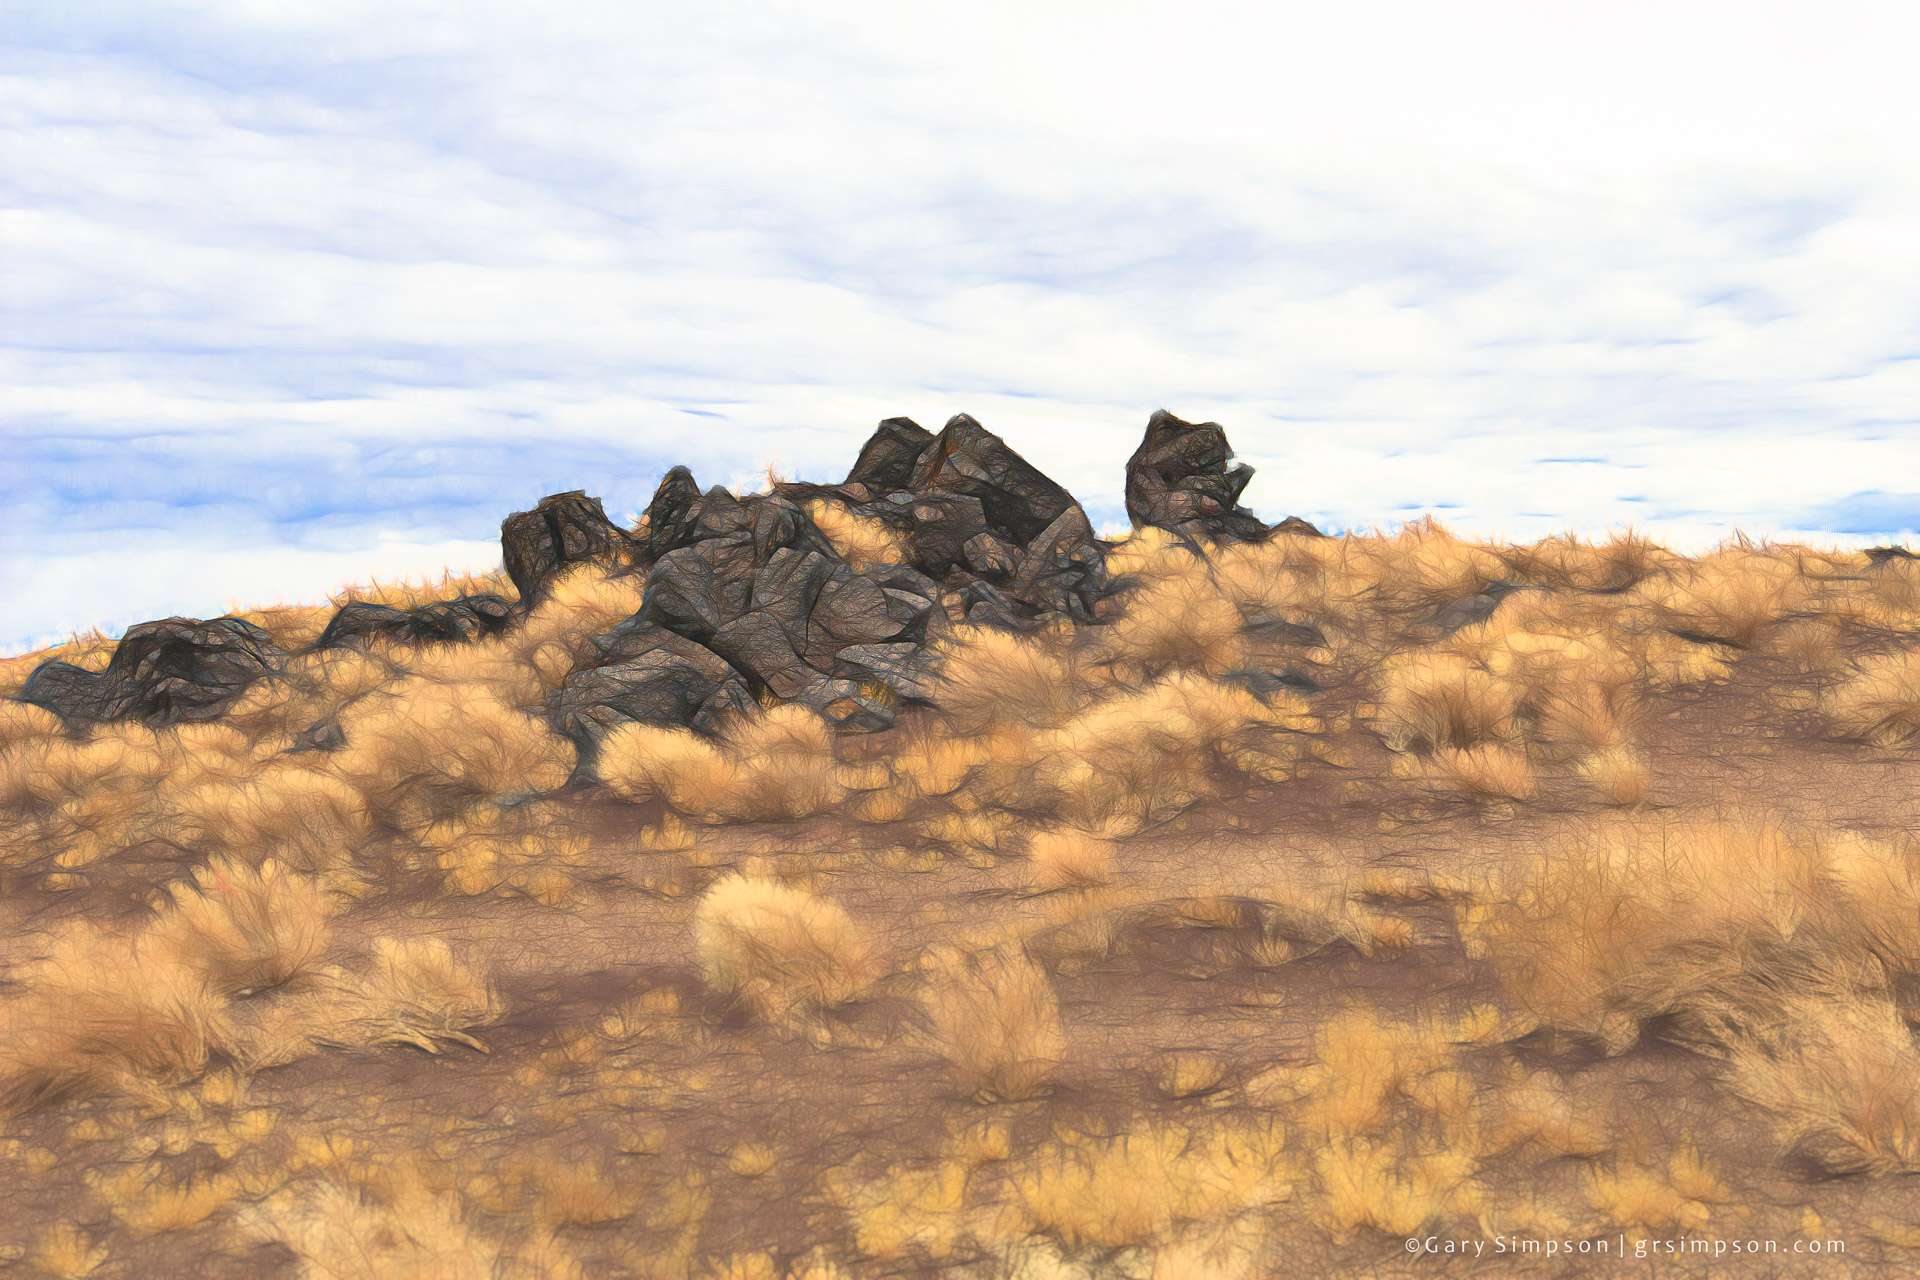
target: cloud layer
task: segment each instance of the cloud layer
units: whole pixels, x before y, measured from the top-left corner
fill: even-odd
[[[1897,88],[1916,22],[1881,5],[1827,13],[1817,27],[1754,6],[1610,6],[1604,23],[1513,5],[1220,8],[975,6],[929,15],[910,6],[268,5],[73,7],[29,4],[0,57],[0,251],[8,316],[0,351],[4,563],[14,648],[81,626],[218,610],[232,597],[315,597],[346,579],[488,561],[500,517],[552,490],[583,487],[630,513],[672,463],[732,484],[773,463],[791,475],[838,476],[878,417],[972,412],[1081,496],[1099,521],[1120,520],[1121,467],[1153,407],[1220,420],[1259,471],[1249,502],[1345,527],[1388,525],[1430,509],[1461,530],[1517,537],[1630,523],[1694,546],[1733,530],[1882,541],[1915,528],[1920,315],[1915,105]]]

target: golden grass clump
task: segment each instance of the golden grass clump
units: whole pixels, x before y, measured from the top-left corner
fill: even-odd
[[[1735,544],[1688,562],[1673,573],[1642,584],[1635,590],[1669,629],[1683,635],[1704,636],[1742,650],[1753,648],[1766,629],[1799,604],[1810,589],[1803,569],[1801,549],[1788,547],[1764,548]]]
[[[1589,542],[1570,534],[1550,536],[1532,544],[1503,547],[1496,551],[1514,576],[1531,583],[1569,591],[1596,592],[1621,592],[1674,565],[1678,558],[1643,535],[1627,530],[1614,533],[1603,542]]]
[[[1100,884],[1109,879],[1113,872],[1115,852],[1113,842],[1079,829],[1065,826],[1055,826],[1034,831],[1029,840],[1027,850],[1036,886],[1046,889]]]
[[[371,1043],[410,1043],[434,1053],[434,1040],[443,1039],[481,1048],[466,1032],[498,1020],[505,1008],[487,973],[457,958],[444,938],[378,938],[374,941],[372,963],[357,981],[358,993],[366,1004],[369,1029],[388,1029],[389,1036],[372,1038]]]
[[[595,770],[620,797],[639,802],[658,794],[677,810],[718,822],[801,818],[833,808],[847,798],[848,790],[835,756],[832,730],[819,715],[796,704],[784,704],[734,722],[719,743],[688,730],[635,723],[618,727],[601,744]]]
[[[1798,1151],[1828,1174],[1897,1173],[1920,1169],[1920,1066],[1908,1021],[1888,1000],[1869,998],[1826,999],[1789,995],[1772,1034],[1731,1043],[1727,1067],[1735,1092],[1768,1112],[1781,1147]]]
[[[1920,650],[1908,650],[1898,653],[1873,656],[1858,662],[1852,673],[1824,692],[1819,705],[1822,713],[1839,733],[1889,748],[1920,741]]]
[[[877,975],[875,945],[838,904],[780,882],[735,874],[716,882],[704,895],[694,915],[695,938],[703,977],[714,990],[734,995],[770,1021],[779,1021],[836,1007],[859,998]]]
[[[279,986],[315,962],[330,935],[332,906],[317,882],[269,860],[257,868],[229,859],[219,859],[195,870],[191,885],[177,884],[147,935],[157,949],[184,967],[204,974],[216,991],[231,995]]]
[[[883,522],[860,515],[841,502],[817,498],[805,506],[806,513],[850,566],[860,573],[883,566],[904,564],[909,559],[901,536]]]
[[[576,659],[590,651],[590,640],[635,614],[643,603],[645,576],[635,573],[611,573],[598,565],[580,564],[553,579],[539,605],[503,638],[523,661],[530,663],[545,647],[553,644]]]
[[[1354,541],[1352,569],[1372,580],[1385,603],[1404,610],[1424,612],[1451,601],[1476,595],[1506,574],[1506,566],[1491,547],[1461,540],[1430,517],[1409,522],[1393,535]]]
[[[1518,708],[1518,689],[1464,658],[1447,654],[1417,653],[1391,665],[1384,674],[1378,700],[1377,723],[1389,748],[1427,755],[1447,748],[1466,749],[1506,741],[1514,735],[1514,717]]]
[[[299,1259],[302,1280],[332,1280],[336,1277],[378,1276],[385,1280],[497,1280],[500,1276],[528,1273],[503,1269],[507,1263],[497,1245],[473,1233],[455,1195],[420,1192],[403,1197],[397,1204],[384,1204],[360,1190],[329,1178],[301,1184],[264,1202],[248,1216],[248,1232],[256,1241],[282,1243]]]
[[[1284,1195],[1285,1133],[1273,1124],[1152,1124],[1113,1136],[1067,1133],[1016,1162],[1009,1175],[1015,1206],[1028,1232],[1048,1232],[1069,1250],[1125,1248],[1167,1240],[1181,1223],[1228,1224],[1249,1208]]]
[[[1470,950],[1485,957],[1510,998],[1548,1025],[1595,1035],[1617,1051],[1633,1044],[1643,1019],[1703,1011],[1741,965],[1763,962],[1754,950],[1808,961],[1814,974],[1852,957],[1906,970],[1914,965],[1914,929],[1899,923],[1909,906],[1920,912],[1911,882],[1894,870],[1902,856],[1853,841],[1818,841],[1763,818],[1660,826],[1609,822],[1553,852],[1507,872],[1488,888],[1485,902],[1455,904]],[[1849,881],[1872,890],[1850,891]]]
[[[247,780],[203,784],[179,794],[172,804],[181,822],[180,837],[185,843],[221,849],[248,860],[274,858],[304,872],[320,872],[339,868],[351,862],[372,833],[372,813],[360,791],[339,777],[304,764],[268,763]]]
[[[1241,612],[1203,573],[1185,573],[1155,577],[1129,595],[1126,611],[1101,631],[1099,661],[1137,679],[1152,679],[1174,670],[1220,675],[1243,664],[1246,654]]]
[[[988,628],[958,627],[944,650],[941,666],[939,704],[959,732],[979,734],[1007,722],[1041,730],[1062,724],[1083,706],[1086,694],[1070,656],[1056,652],[1042,640]]]
[[[56,737],[63,733],[63,726],[58,716],[41,706],[11,701],[0,702],[0,752],[19,744]]]
[[[1179,673],[1148,686],[1103,700],[1038,742],[1041,758],[1033,779],[1069,824],[1107,836],[1125,835],[1173,815],[1217,791],[1216,770],[1234,768],[1272,781],[1287,776],[1306,752],[1307,732],[1320,726],[1303,701],[1290,693],[1265,702],[1243,689],[1189,673]],[[1247,740],[1251,731],[1265,731],[1256,742]]]
[[[950,949],[935,956],[933,978],[923,1000],[937,1047],[981,1099],[1015,1101],[1039,1096],[1064,1058],[1066,1046],[1057,997],[1046,971],[1019,947],[1003,945],[978,951]]]
[[[569,775],[574,754],[571,744],[536,719],[486,693],[413,679],[351,704],[339,716],[347,744],[333,755],[332,766],[367,798],[378,816],[401,827],[417,827],[489,797],[543,792],[559,787]]]
[[[1522,800],[1531,798],[1537,790],[1530,762],[1524,751],[1502,744],[1485,744],[1468,748],[1442,748],[1423,758],[1414,758],[1417,773],[1442,778],[1465,795],[1482,800]]]
[[[1625,745],[1616,745],[1588,753],[1578,762],[1577,771],[1596,791],[1607,804],[1622,808],[1632,808],[1644,802],[1651,790],[1652,777],[1649,763],[1644,753]]]
[[[45,955],[18,971],[22,989],[4,1001],[9,1034],[0,1044],[0,1104],[21,1107],[114,1088],[142,1088],[144,1082],[177,1083],[199,1074],[226,1036],[225,1005],[201,971],[138,939],[111,936],[77,925],[53,936]]]

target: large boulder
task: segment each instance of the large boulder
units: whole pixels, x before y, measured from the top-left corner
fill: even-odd
[[[552,579],[572,565],[591,562],[617,566],[632,556],[631,538],[605,516],[601,501],[578,490],[544,497],[534,510],[514,513],[503,522],[501,536],[504,566],[519,593],[521,607],[531,609],[542,600]]]
[[[903,417],[882,421],[843,484],[783,483],[777,492],[798,502],[821,498],[839,502],[901,533],[911,567],[970,623],[1029,629],[1056,612],[1090,621],[1097,601],[1108,590],[1104,551],[1074,498],[971,417],[957,414],[936,437]]]
[[[1189,423],[1162,409],[1152,414],[1143,441],[1127,463],[1125,507],[1135,526],[1153,526],[1213,542],[1263,542],[1270,534],[1267,524],[1237,503],[1254,472],[1247,464],[1228,465],[1233,455],[1224,430],[1217,422]]]
[[[124,634],[104,671],[96,673],[56,660],[34,670],[17,699],[45,707],[74,727],[130,719],[155,727],[213,719],[226,711],[257,680],[275,675],[287,655],[264,629],[238,618],[222,618],[209,621],[173,618],[137,624]]]
[[[635,722],[667,726],[714,727],[723,714],[753,706],[752,695],[740,674],[715,652],[671,631],[634,617],[594,640],[595,657],[571,671],[551,700],[550,711],[556,728],[574,741],[582,760],[591,760],[604,733],[621,724]]]
[[[935,440],[934,435],[907,418],[891,418],[882,421],[862,449],[844,482],[849,485],[859,484],[874,495],[909,489],[919,457]]]
[[[937,437],[922,450],[906,487],[916,495],[956,494],[979,499],[989,529],[1011,542],[1024,547],[1076,503],[1072,496],[968,415],[960,414],[951,419]]]
[[[382,639],[408,643],[456,643],[502,632],[513,619],[512,606],[501,596],[485,592],[403,609],[369,602],[352,602],[341,606],[313,646],[314,651],[362,645],[369,641]]]
[[[701,494],[684,468],[677,468],[661,483],[635,557],[651,564],[641,608],[633,617],[595,641],[595,652],[566,678],[551,707],[558,728],[576,740],[585,757],[609,727],[629,721],[710,729],[725,712],[751,707],[762,693],[814,708],[844,728],[872,730],[891,724],[894,705],[923,698],[927,673],[916,664],[898,660],[874,670],[838,662],[841,651],[889,643],[919,649],[938,610],[939,586],[907,566],[855,573],[798,504],[780,493],[739,497],[717,487]],[[892,692],[887,678],[897,672],[908,687]]]

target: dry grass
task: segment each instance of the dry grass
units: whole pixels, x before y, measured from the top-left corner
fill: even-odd
[[[1519,698],[1517,689],[1464,658],[1441,654],[1415,654],[1387,669],[1380,689],[1377,716],[1382,736],[1392,750],[1429,754],[1445,749],[1469,749],[1491,743],[1501,743],[1512,737]]]
[[[375,814],[400,827],[418,827],[487,798],[533,794],[556,788],[566,780],[574,759],[571,744],[525,713],[483,692],[413,680],[358,700],[339,713],[347,744],[333,759],[333,767],[368,800]]]
[[[1027,850],[1037,887],[1046,889],[1100,884],[1109,879],[1113,871],[1115,851],[1112,842],[1078,829],[1069,827],[1051,827],[1034,832],[1030,837]]]
[[[1839,733],[1889,747],[1902,746],[1920,739],[1920,649],[1866,658],[1855,669],[1825,693],[1820,704],[1822,712]]]
[[[18,1107],[116,1088],[140,1089],[147,1082],[179,1082],[200,1074],[227,1034],[224,1001],[213,991],[204,973],[145,943],[78,927],[53,936],[44,955],[20,973],[21,991],[6,1000],[8,1036],[0,1045],[0,1103]]]
[[[0,1027],[0,1176],[24,1190],[0,1221],[0,1259],[72,1276],[147,1264],[214,1270],[245,1241],[279,1241],[303,1275],[832,1279],[998,1268],[1034,1280],[1115,1268],[1171,1280],[1340,1272],[1398,1256],[1403,1234],[1830,1233],[1889,1248],[1912,1236],[1879,1206],[1919,1164],[1920,897],[1900,755],[1920,726],[1920,573],[1904,562],[1739,541],[1691,561],[1635,537],[1479,545],[1425,521],[1394,534],[1199,548],[1141,529],[1111,559],[1133,588],[1094,628],[962,629],[943,647],[943,710],[906,710],[890,734],[836,736],[816,714],[777,701],[709,736],[636,724],[609,735],[595,765],[605,786],[561,789],[575,755],[542,721],[547,698],[597,634],[638,608],[645,577],[577,569],[531,617],[489,640],[296,655],[219,722],[166,731],[114,724],[75,736],[40,709],[0,704]],[[895,556],[893,534],[826,507],[822,526],[856,565]],[[1431,614],[1500,580],[1525,583],[1483,621],[1443,634]],[[292,644],[317,635],[328,611],[288,606],[250,614]],[[488,584],[406,584],[370,593],[403,605]],[[345,747],[289,750],[310,727],[332,723]],[[60,653],[98,667],[112,642],[82,636]],[[1793,815],[1727,810],[1736,792]]]
[[[703,977],[714,990],[737,997],[770,1021],[785,1021],[858,1000],[875,976],[876,956],[871,942],[841,907],[798,888],[772,881],[737,875],[720,880],[703,896],[695,915],[696,944]]]
[[[681,812],[715,822],[802,818],[839,805],[850,792],[835,756],[832,730],[818,714],[788,703],[731,724],[723,741],[716,742],[685,730],[638,724],[623,725],[605,737],[595,766],[602,780],[624,799],[639,801],[659,795]]]
[[[805,509],[808,515],[846,561],[857,571],[905,563],[908,559],[901,536],[882,522],[861,516],[842,503],[822,499],[808,503]]]
[[[982,733],[1008,723],[1041,730],[1066,722],[1087,699],[1072,656],[1055,651],[1042,640],[983,628],[956,628],[942,664],[940,704],[959,733]]]
[[[157,953],[188,969],[202,973],[215,990],[231,996],[282,985],[315,962],[330,933],[331,904],[316,882],[269,861],[255,868],[223,858],[195,871],[191,885],[176,885],[149,934]]]
[[[937,1047],[979,1098],[1013,1101],[1041,1094],[1064,1055],[1065,1045],[1057,996],[1044,969],[1018,948],[1004,945],[978,951],[949,950],[936,957],[931,983],[924,1002]]]

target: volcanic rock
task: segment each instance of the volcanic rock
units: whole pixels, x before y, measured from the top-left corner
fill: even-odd
[[[1267,524],[1237,503],[1254,471],[1246,464],[1227,466],[1232,453],[1224,429],[1214,422],[1188,423],[1161,409],[1151,416],[1143,441],[1127,464],[1126,505],[1129,518],[1138,526],[1154,526],[1213,542],[1263,542],[1269,535]]]
[[[1029,629],[1054,612],[1087,621],[1108,586],[1103,549],[1074,498],[971,417],[956,415],[936,437],[907,419],[886,419],[867,443],[846,482],[839,485],[781,484],[776,491],[799,502],[820,498],[843,502],[860,515],[882,522],[902,534],[913,570],[939,585],[938,596],[954,603],[962,619],[978,624]]]
[[[918,459],[935,440],[934,435],[907,418],[891,418],[882,421],[859,454],[845,481],[847,485],[859,484],[875,495],[909,488]]]
[[[924,698],[925,666],[897,656],[872,666],[837,661],[841,652],[892,643],[914,651],[924,645],[940,588],[908,565],[856,573],[799,505],[781,493],[740,497],[716,487],[700,495],[689,472],[677,467],[661,484],[635,557],[652,563],[639,612],[595,642],[595,653],[566,678],[550,705],[556,724],[588,753],[607,728],[628,721],[710,728],[724,711],[750,708],[761,691],[812,708],[847,729],[874,730],[892,723],[894,703]],[[893,689],[894,675],[907,687]]]
[[[522,609],[532,609],[544,596],[550,581],[570,565],[588,562],[619,564],[631,557],[631,538],[606,517],[600,500],[577,490],[544,497],[533,511],[512,513],[502,524],[501,540],[505,569],[518,590]]]
[[[407,643],[464,642],[479,636],[496,634],[505,629],[513,617],[511,605],[503,598],[490,592],[431,603],[404,610],[370,602],[352,602],[340,607],[312,648],[317,651],[346,646],[374,639],[389,639]]]
[[[128,630],[118,643],[106,669],[96,674],[64,662],[51,661],[34,670],[17,699],[45,707],[73,726],[130,719],[155,727],[206,720],[219,716],[257,680],[275,674],[286,655],[263,628],[235,617],[206,621],[172,618],[138,624]]]

